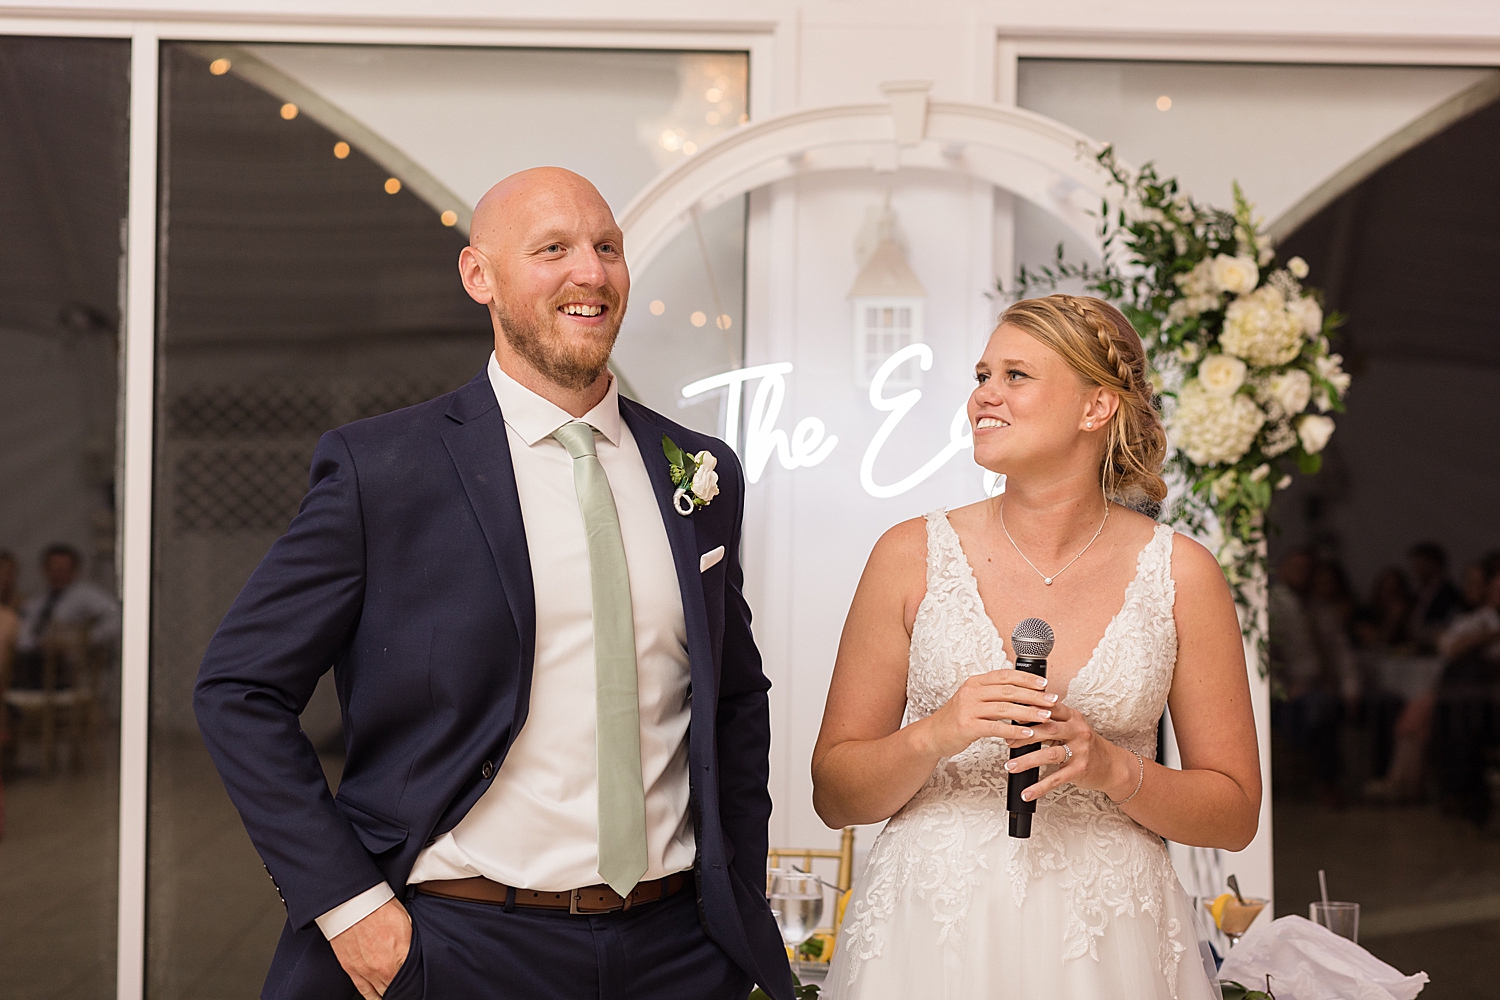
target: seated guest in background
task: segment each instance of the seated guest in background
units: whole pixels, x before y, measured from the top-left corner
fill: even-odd
[[[1401,648],[1409,645],[1408,628],[1415,600],[1405,574],[1399,567],[1391,566],[1380,573],[1372,590],[1369,612],[1377,626],[1373,639],[1374,643],[1388,650]]]
[[[1271,673],[1280,690],[1272,706],[1272,721],[1308,759],[1317,782],[1319,795],[1325,804],[1339,804],[1341,767],[1337,733],[1343,716],[1346,665],[1324,651],[1321,629],[1311,607],[1316,562],[1312,551],[1301,547],[1282,559],[1269,595],[1270,636],[1269,651]],[[1358,694],[1357,674],[1353,675],[1353,693]],[[1351,650],[1346,663],[1352,669],[1354,662]]]
[[[1451,663],[1461,660],[1478,650],[1485,659],[1500,662],[1500,572],[1477,562],[1472,569],[1477,571],[1479,585],[1476,589],[1479,600],[1473,608],[1456,616],[1437,640],[1438,652]]]
[[[1434,542],[1424,542],[1413,546],[1409,553],[1409,561],[1416,587],[1415,602],[1409,620],[1409,634],[1421,652],[1431,653],[1435,650],[1437,638],[1449,621],[1463,606],[1462,594],[1448,577],[1447,556],[1443,547]]]
[[[1488,576],[1481,606],[1456,618],[1438,639],[1438,647],[1447,662],[1436,692],[1433,739],[1445,752],[1434,760],[1443,806],[1483,828],[1493,811],[1486,769],[1486,756],[1495,744],[1500,726],[1500,572]]]
[[[120,632],[121,619],[118,601],[101,586],[79,578],[83,560],[77,550],[65,544],[55,543],[45,549],[41,558],[42,575],[47,587],[46,593],[29,599],[22,605],[13,687],[37,689],[43,685],[43,642],[50,627],[88,625],[90,642],[96,645],[106,645],[116,640]],[[58,679],[59,686],[65,684],[68,679]]]

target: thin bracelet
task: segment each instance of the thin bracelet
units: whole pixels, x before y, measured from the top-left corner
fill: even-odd
[[[1111,801],[1118,806],[1122,806],[1132,800],[1140,791],[1143,784],[1144,776],[1144,758],[1140,753],[1132,750],[1131,752],[1136,756],[1139,766],[1139,774],[1137,786],[1133,792],[1125,799],[1117,802]]]

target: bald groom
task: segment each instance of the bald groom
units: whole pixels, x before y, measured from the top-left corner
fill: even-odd
[[[495,348],[484,370],[453,394],[327,432],[318,444],[302,509],[250,578],[210,643],[195,690],[197,720],[226,787],[289,913],[262,995],[267,1000],[524,998],[528,1000],[744,1000],[757,982],[776,1000],[792,1000],[786,955],[763,893],[769,811],[767,682],[752,638],[738,555],[745,484],[730,449],[621,396],[607,366],[630,294],[621,233],[607,204],[588,180],[563,169],[542,167],[505,178],[480,200],[458,269],[466,292],[491,312]],[[348,758],[335,796],[297,719],[323,672],[334,669]],[[663,436],[687,453],[717,458],[718,494],[703,480],[700,501],[675,495]]]

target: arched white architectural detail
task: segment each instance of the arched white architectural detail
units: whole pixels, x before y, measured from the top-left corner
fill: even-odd
[[[1500,71],[1488,76],[1409,123],[1344,166],[1276,219],[1267,229],[1272,240],[1279,243],[1348,191],[1357,186],[1387,164],[1461,120],[1488,106],[1500,98]]]
[[[1097,214],[1109,179],[1093,158],[1099,143],[1065,125],[1035,113],[1011,107],[926,101],[924,86],[886,85],[893,103],[832,106],[798,111],[746,125],[725,135],[659,177],[630,203],[620,217],[632,269],[642,271],[688,221],[692,210],[704,211],[749,191],[791,177],[822,171],[920,169],[960,174],[984,180],[1033,202],[1068,225],[1088,246],[1099,247]]]

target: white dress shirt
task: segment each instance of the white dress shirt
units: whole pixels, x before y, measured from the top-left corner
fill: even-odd
[[[119,602],[103,588],[87,580],[76,580],[57,595],[43,594],[29,599],[22,606],[20,612],[21,621],[16,646],[18,652],[31,652],[38,648],[44,628],[43,615],[50,600],[53,605],[45,625],[89,625],[89,641],[96,645],[109,645],[120,637],[121,615]]]
[[[487,372],[504,417],[530,556],[537,614],[535,656],[528,718],[490,785],[459,824],[419,853],[409,883],[480,876],[516,887],[559,892],[599,883],[592,606],[587,539],[574,485],[572,458],[550,434],[574,417],[504,374],[492,355]],[[615,498],[629,571],[637,660],[648,865],[643,881],[691,868],[695,854],[688,781],[689,661],[680,587],[660,508],[638,445],[620,414],[617,388],[613,380],[603,400],[581,419],[595,427],[597,454]],[[329,939],[351,926],[393,896],[383,882],[317,919]]]

